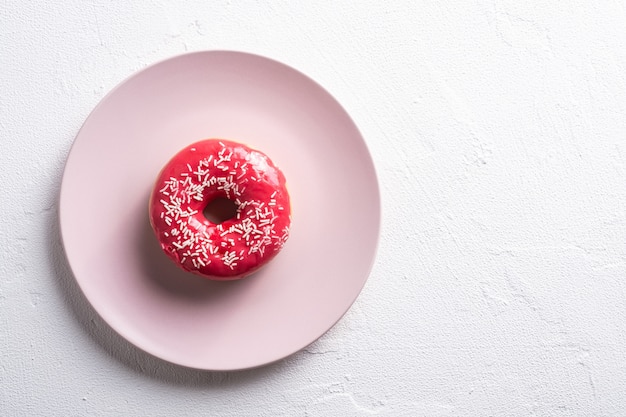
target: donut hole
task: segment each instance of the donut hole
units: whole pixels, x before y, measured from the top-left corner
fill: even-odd
[[[224,197],[217,197],[209,202],[203,210],[203,214],[206,219],[211,222],[217,224],[223,223],[225,221],[235,217],[237,213],[238,207],[236,203],[229,199]]]

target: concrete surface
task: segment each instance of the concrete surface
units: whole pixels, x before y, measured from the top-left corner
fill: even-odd
[[[0,172],[3,184],[0,199],[0,414],[10,416],[194,416],[625,416],[626,410],[626,14],[623,2],[413,1],[306,2],[108,1],[26,2],[10,0],[0,3]],[[312,346],[272,366],[237,373],[210,373],[181,368],[146,355],[112,332],[81,296],[60,249],[57,198],[64,161],[78,129],[91,110],[112,87],[146,65],[182,52],[207,49],[234,49],[265,55],[296,67],[322,84],[344,105],[364,134],[379,172],[384,212],[381,244],[374,270],[358,301],[340,323]]]

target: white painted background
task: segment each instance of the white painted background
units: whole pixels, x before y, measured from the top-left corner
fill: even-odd
[[[626,416],[626,15],[624,3],[611,1],[526,2],[512,1],[349,1],[312,5],[308,2],[102,1],[93,6],[78,0],[62,2],[7,0],[0,3],[0,210],[0,414],[10,416],[187,416]],[[60,247],[56,202],[63,166],[74,137],[89,112],[112,87],[146,65],[182,52],[207,49],[232,49],[258,53],[285,62],[317,80],[339,99],[362,130],[379,171],[384,211],[382,237],[376,265],[358,301],[339,324],[312,346],[274,365],[255,370],[222,374],[184,369],[149,357],[112,332],[80,295]]]

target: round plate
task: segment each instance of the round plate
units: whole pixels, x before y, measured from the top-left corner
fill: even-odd
[[[66,164],[60,198],[60,223],[67,258],[80,287],[95,309],[113,329],[138,347],[158,357],[180,365],[207,370],[235,370],[263,365],[286,357],[313,342],[335,324],[355,300],[368,277],[375,256],[380,226],[380,200],[375,170],[364,140],[348,114],[328,92],[298,71],[268,58],[239,52],[211,51],[182,55],[153,65],[130,77],[106,96],[90,115],[77,135]],[[186,145],[204,138],[225,138],[245,143],[266,153],[285,173],[292,201],[293,219],[290,239],[275,259],[253,276],[234,282],[212,282],[179,270],[161,251],[148,222],[148,196],[158,173],[171,156]]]

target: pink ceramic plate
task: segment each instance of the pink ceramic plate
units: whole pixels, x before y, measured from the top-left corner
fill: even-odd
[[[93,111],[78,134],[66,163],[60,199],[60,222],[68,260],[82,291],[100,315],[123,337],[153,355],[184,366],[212,370],[233,370],[259,366],[284,358],[313,342],[337,322],[357,297],[368,276],[374,260],[380,225],[380,199],[374,167],[366,146],[355,124],[334,98],[311,79],[281,63],[246,53],[217,51],[193,53],[173,58],[142,70],[114,89]],[[268,265],[250,278],[233,282],[211,282],[179,270],[162,253],[150,229],[148,218],[148,197],[159,170],[176,151],[190,143],[208,137],[227,138],[243,142],[268,154],[285,172],[292,200],[293,216],[292,235],[281,253]]]

